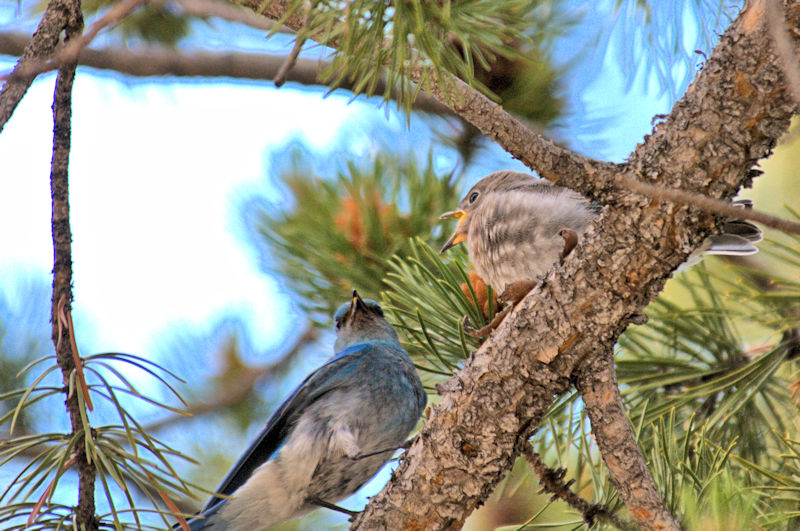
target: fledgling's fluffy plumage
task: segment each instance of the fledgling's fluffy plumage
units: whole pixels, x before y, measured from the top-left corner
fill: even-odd
[[[335,315],[337,334],[334,358],[308,376],[292,393],[269,419],[266,426],[216,490],[232,498],[212,497],[199,518],[189,521],[192,531],[256,531],[316,509],[315,500],[334,503],[352,494],[377,473],[392,455],[391,451],[361,458],[363,454],[400,447],[416,424],[425,406],[427,397],[412,362],[400,345],[396,334],[376,302],[362,299],[354,292],[352,301],[341,306]]]
[[[559,233],[564,228],[571,229],[580,237],[599,213],[600,209],[575,192],[549,183],[524,173],[506,170],[492,173],[475,184],[460,202],[457,210],[441,215],[460,219],[457,228],[441,252],[466,240],[473,268],[498,294],[514,281],[535,280],[543,276],[559,259],[566,243]],[[746,255],[758,252],[753,243],[761,240],[761,230],[746,221],[731,220],[725,223],[721,234],[710,237],[700,252],[716,254]],[[733,203],[746,208],[752,206],[748,200]]]

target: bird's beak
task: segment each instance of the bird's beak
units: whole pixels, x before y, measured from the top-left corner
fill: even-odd
[[[450,238],[441,249],[440,254],[445,252],[452,247],[467,240],[467,233],[466,229],[463,225],[468,215],[464,210],[454,210],[456,211],[447,212],[439,216],[439,219],[445,219],[456,218],[459,220],[456,228]]]
[[[348,321],[351,321],[355,315],[356,311],[365,311],[366,307],[363,301],[355,289],[353,290],[350,313],[349,312]]]

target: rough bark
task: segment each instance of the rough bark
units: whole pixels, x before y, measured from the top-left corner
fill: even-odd
[[[638,444],[625,412],[618,386],[613,359],[613,351],[609,350],[601,356],[589,360],[577,370],[576,386],[582,397],[591,423],[592,432],[603,459],[611,474],[612,481],[626,506],[637,522],[646,523],[652,529],[671,529],[675,525],[672,517],[662,502],[659,492],[647,468],[645,459]]]
[[[556,394],[562,393],[576,370],[609,351],[627,325],[661,290],[668,276],[717,224],[713,216],[664,201],[653,201],[616,187],[616,175],[719,198],[729,198],[752,180],[751,166],[768,153],[788,127],[794,108],[764,23],[764,0],[751,2],[722,37],[704,68],[664,122],[638,146],[626,164],[616,165],[592,160],[555,145],[516,122],[500,109],[461,84],[462,97],[451,97],[434,84],[425,88],[498,142],[507,151],[544,176],[611,205],[563,264],[524,300],[447,385],[442,398],[390,482],[354,522],[354,529],[456,529],[481,504],[514,462],[518,445],[539,421]],[[275,19],[282,15],[285,3],[277,1],[253,8]],[[797,27],[800,13],[796,0],[786,10],[789,27]],[[645,528],[657,524],[641,511],[632,513]],[[290,16],[283,24],[295,28],[302,22]]]
[[[71,0],[51,0],[32,38],[25,48],[15,68],[15,72],[25,65],[33,61],[49,58],[54,52],[62,31],[65,27],[71,10]],[[0,133],[33,81],[34,77],[13,77],[6,82],[0,92]]]
[[[51,199],[52,203],[51,224],[54,252],[52,309],[52,338],[65,385],[65,390],[69,389],[71,380],[76,389],[65,398],[73,434],[85,434],[90,430],[85,426],[80,412],[78,378],[74,376],[76,372],[75,355],[73,351],[74,340],[71,336],[71,327],[65,326],[63,315],[69,311],[72,298],[71,234],[69,212],[68,183],[68,172],[71,137],[71,98],[76,64],[62,66],[58,71],[52,109],[54,118],[53,149],[51,164]],[[88,531],[99,529],[95,513],[95,468],[88,458],[85,445],[80,443],[75,446],[74,457],[78,471],[78,505],[76,509],[77,524]],[[63,3],[64,24],[68,39],[79,35],[83,28],[83,21],[79,2],[73,0]]]

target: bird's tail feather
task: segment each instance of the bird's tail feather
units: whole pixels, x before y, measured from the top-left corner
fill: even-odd
[[[755,254],[759,251],[748,239],[732,234],[720,234],[710,237],[711,244],[709,248],[704,251],[707,254],[731,255],[742,256]]]
[[[736,219],[728,219],[723,223],[722,232],[710,238],[710,246],[704,251],[709,254],[737,255],[741,256],[755,254],[759,250],[752,244],[763,240],[763,234],[760,228],[748,221]],[[732,202],[732,205],[739,208],[750,209],[753,205],[752,200],[748,199],[740,199]]]
[[[195,517],[187,521],[190,531],[225,531],[227,527],[224,522],[218,520],[215,516],[227,500],[224,500],[207,509],[197,515],[203,518],[199,518]],[[174,524],[173,529],[181,530],[181,528],[179,524]]]

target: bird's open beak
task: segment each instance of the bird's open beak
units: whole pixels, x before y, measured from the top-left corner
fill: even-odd
[[[355,315],[356,311],[365,311],[366,307],[363,301],[355,289],[353,291],[350,312],[348,316],[348,321],[351,321]]]
[[[456,211],[447,212],[439,216],[439,219],[445,219],[456,218],[459,220],[456,228],[450,238],[441,249],[440,254],[445,252],[452,247],[467,240],[467,231],[463,224],[467,217],[467,212],[460,210],[454,210]]]

